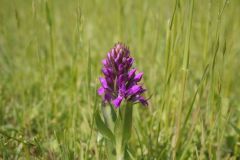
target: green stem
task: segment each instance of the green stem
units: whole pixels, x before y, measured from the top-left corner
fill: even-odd
[[[127,103],[124,107],[123,105],[122,115],[121,126],[122,127],[121,132],[121,136],[119,136],[117,137],[116,148],[117,160],[122,160],[126,157],[125,156],[124,152],[125,154],[126,147],[131,136],[132,124],[132,119],[133,107],[131,103]],[[120,115],[119,118],[121,118]]]
[[[124,153],[122,148],[122,144],[116,144],[116,160],[124,160]]]

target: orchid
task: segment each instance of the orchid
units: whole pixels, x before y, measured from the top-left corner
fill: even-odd
[[[108,53],[106,59],[102,60],[103,65],[102,72],[105,76],[99,78],[101,85],[101,86],[98,90],[98,94],[102,96],[103,98],[104,103],[108,102],[113,104],[115,107],[119,107],[124,99],[128,102],[137,103],[139,102],[145,106],[149,105],[148,104],[147,100],[141,95],[146,91],[139,83],[141,80],[143,76],[143,72],[136,73],[138,69],[132,67],[134,60],[130,55],[130,50],[125,45],[121,43],[117,43]]]

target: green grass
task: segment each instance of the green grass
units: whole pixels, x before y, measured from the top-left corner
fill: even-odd
[[[240,1],[236,0],[138,0],[134,1],[124,0],[115,1],[111,0],[75,0],[71,1],[55,0],[0,0],[0,159],[91,159],[102,160],[107,159],[106,143],[96,129],[94,117],[94,110],[100,109],[101,99],[95,92],[100,85],[98,79],[101,74],[101,61],[106,55],[109,49],[118,41],[123,42],[128,45],[135,60],[135,65],[140,71],[144,71],[144,85],[147,89],[146,97],[151,97],[149,107],[146,108],[135,104],[133,111],[133,125],[130,143],[131,158],[138,160],[177,159],[181,160],[190,159],[240,159],[240,153],[240,46]]]

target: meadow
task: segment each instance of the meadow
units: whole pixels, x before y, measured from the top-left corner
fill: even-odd
[[[108,145],[96,126],[95,112],[101,110],[101,97],[96,93],[100,85],[99,79],[101,75],[102,60],[115,43],[121,42],[127,45],[131,52],[131,56],[135,58],[134,66],[144,73],[142,84],[147,89],[144,97],[149,97],[149,105],[145,107],[138,104],[133,106],[133,119],[129,144],[129,159],[138,160],[165,160],[170,159],[183,160],[187,159],[198,160],[235,160],[240,159],[240,16],[240,0],[138,0],[134,1],[126,0],[30,0],[0,0],[0,159],[6,160],[11,159],[59,159],[102,160],[109,159],[106,149]]]

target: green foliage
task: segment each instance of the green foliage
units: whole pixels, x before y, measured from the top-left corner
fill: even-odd
[[[0,0],[0,159],[94,159],[99,160],[114,159],[116,155],[115,143],[120,146],[119,151],[128,159],[152,160],[161,159],[240,159],[240,139],[239,135],[240,121],[240,62],[240,29],[240,0],[136,0],[132,1],[122,0],[74,0],[70,1],[56,0]],[[144,72],[143,84],[147,90],[145,97],[150,97],[149,107],[143,107],[137,104],[127,110],[123,107],[119,110],[111,106],[101,107],[101,98],[95,93],[100,85],[98,78],[101,74],[101,61],[106,55],[109,49],[118,41],[125,43],[129,46],[137,68]]]
[[[102,113],[104,117],[104,121],[101,119],[99,111],[96,111],[95,116],[95,121],[97,129],[105,139],[104,140],[107,145],[107,146],[106,147],[108,151],[108,157],[114,157],[114,159],[120,160],[127,159],[128,155],[130,155],[128,148],[128,142],[131,136],[132,128],[132,116],[133,108],[132,104],[128,103],[119,108],[114,110],[112,105],[103,105],[102,108]],[[110,143],[112,145],[108,146]]]
[[[96,112],[95,115],[95,120],[96,126],[100,133],[109,140],[114,143],[115,143],[115,139],[113,134],[112,132],[108,127],[102,120],[99,114],[99,112]]]

